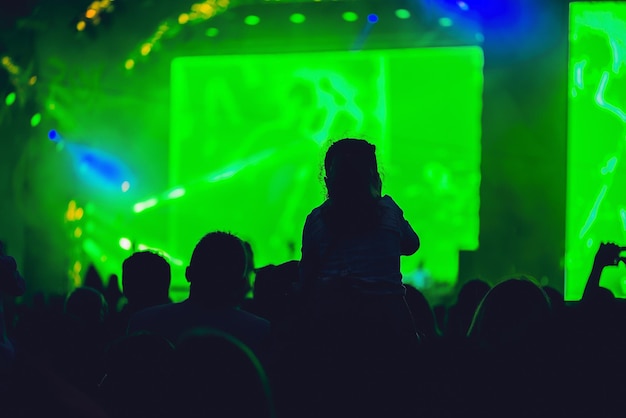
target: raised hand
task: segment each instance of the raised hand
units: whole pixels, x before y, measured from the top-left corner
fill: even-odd
[[[601,243],[601,244],[595,256],[594,261],[594,268],[602,268],[606,266],[614,265],[618,265],[620,261],[625,262],[626,264],[626,257],[622,256],[621,253],[626,250],[626,247],[621,247],[613,243]]]
[[[600,281],[602,270],[607,266],[617,266],[620,261],[626,263],[626,257],[622,256],[621,252],[626,251],[626,247],[621,247],[613,243],[601,243],[601,244],[595,256],[593,266],[583,294],[583,299],[589,299],[600,286]]]

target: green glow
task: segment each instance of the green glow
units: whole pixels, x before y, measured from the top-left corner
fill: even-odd
[[[137,251],[150,251],[158,254],[165,258],[167,261],[175,266],[181,267],[184,266],[184,262],[180,259],[173,257],[168,253],[162,249],[157,247],[151,246],[141,243],[137,245]]]
[[[179,259],[174,258],[170,257],[169,260],[170,263],[174,265],[179,267],[183,267],[185,264],[185,262]]]
[[[439,22],[440,26],[445,27],[449,27],[453,26],[453,20],[447,17],[443,17],[439,19]]]
[[[214,182],[219,182],[223,180],[226,180],[232,177],[236,174],[237,174],[238,170],[232,169],[228,169],[223,171],[218,174],[209,176],[207,178],[207,182],[213,183]]]
[[[237,234],[252,244],[257,265],[276,264],[299,257],[302,228],[307,214],[325,198],[319,172],[327,141],[346,137],[362,137],[376,144],[384,183],[383,192],[393,196],[420,235],[424,244],[418,254],[403,260],[403,272],[409,277],[421,260],[443,286],[455,284],[458,273],[459,252],[478,249],[483,55],[479,47],[456,47],[371,51],[249,55],[224,55],[178,58],[172,63],[170,168],[170,190],[184,186],[185,196],[154,207],[154,213],[168,213],[170,242],[161,246],[173,253],[188,257],[200,236],[210,230],[226,230]]]
[[[33,115],[30,121],[31,126],[34,127],[38,126],[40,124],[42,117],[40,113],[37,113]]]
[[[220,30],[214,27],[211,27],[206,30],[205,35],[208,37],[214,37],[218,36]]]
[[[400,19],[408,19],[411,17],[411,13],[408,10],[404,9],[399,9],[395,11],[395,13],[396,17]]]
[[[86,254],[88,254],[92,260],[99,260],[101,257],[103,253],[101,249],[96,243],[96,242],[91,239],[88,238],[83,241],[83,248]]]
[[[292,23],[299,24],[305,22],[306,18],[303,14],[299,13],[295,13],[290,16],[290,20]]]
[[[626,149],[626,98],[624,82],[626,75],[625,59],[626,55],[626,4],[615,2],[577,2],[570,5],[570,30],[569,119],[566,240],[565,269],[566,273],[565,296],[567,300],[580,300],[597,248],[601,242],[614,242],[620,245],[626,245],[626,211],[623,198],[626,187],[626,174],[622,166]],[[604,270],[601,285],[609,289],[618,297],[626,297],[626,267],[621,266]]]
[[[12,92],[8,94],[5,99],[5,102],[7,106],[11,106],[16,100],[17,96],[15,92]]]
[[[358,16],[356,13],[352,12],[344,12],[342,15],[343,20],[347,22],[354,22],[358,20]]]
[[[244,19],[244,23],[247,25],[254,26],[259,24],[260,23],[260,19],[258,16],[254,15],[249,15]]]

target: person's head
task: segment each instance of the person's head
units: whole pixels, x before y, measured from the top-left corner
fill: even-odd
[[[322,217],[331,230],[341,233],[353,233],[373,227],[380,218],[380,209],[378,205],[378,200],[381,196],[382,182],[378,170],[375,151],[375,146],[363,140],[346,138],[333,143],[329,148],[325,156],[324,167],[328,201],[323,210]]]
[[[500,283],[492,288],[484,297],[477,309],[467,335],[481,346],[493,348],[511,347],[536,342],[539,338],[543,337],[550,324],[552,313],[551,305],[548,297],[538,285],[526,277],[519,277],[510,279]]]
[[[123,262],[122,271],[122,278],[123,294],[128,300],[129,304],[141,307],[147,307],[169,302],[169,290],[171,279],[171,269],[167,260],[158,254],[147,251],[134,253]]]
[[[473,319],[476,310],[480,303],[491,287],[487,282],[479,279],[474,279],[465,283],[460,290],[455,305],[450,308],[448,314],[448,318],[446,326],[446,335],[457,338],[462,338],[466,337],[469,328]]]
[[[108,305],[102,293],[95,289],[88,287],[81,287],[75,289],[66,299],[64,307],[64,312],[67,317],[76,323],[87,326],[92,325],[98,325],[103,323],[108,313]]]
[[[481,301],[491,288],[491,286],[486,282],[480,279],[472,279],[465,283],[460,290],[457,299],[456,305],[473,313]]]
[[[376,157],[376,147],[364,140],[347,138],[334,142],[329,148],[324,159],[325,182],[329,199],[334,201],[355,200],[360,201],[380,197],[382,184],[378,169]]]
[[[235,306],[242,302],[250,287],[249,277],[251,272],[251,264],[248,259],[249,253],[244,242],[234,235],[224,232],[213,232],[204,236],[198,243],[193,251],[190,263],[186,270],[186,277],[190,285],[190,297],[211,305],[218,305]]]

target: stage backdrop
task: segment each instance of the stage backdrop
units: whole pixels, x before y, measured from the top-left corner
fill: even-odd
[[[580,299],[593,262],[593,258],[601,242],[614,242],[622,246],[626,245],[626,168],[623,167],[626,149],[626,4],[617,2],[579,2],[571,4],[570,23],[569,117],[566,249],[565,266],[566,270],[565,297],[570,300]],[[600,285],[608,288],[618,297],[626,297],[626,268],[621,262],[619,267],[605,269]]]
[[[483,54],[479,47],[433,48],[256,55],[223,55],[177,58],[172,63],[171,106],[170,189],[135,205],[137,214],[149,211],[160,212],[169,220],[169,243],[163,243],[174,258],[187,260],[196,242],[207,231],[224,230],[236,233],[252,244],[258,266],[299,258],[302,227],[307,214],[324,200],[321,166],[328,142],[345,137],[364,138],[376,145],[383,178],[383,193],[394,197],[422,239],[424,249],[402,262],[406,279],[422,287],[455,285],[458,276],[459,251],[478,249],[480,192],[481,120],[483,76]]]

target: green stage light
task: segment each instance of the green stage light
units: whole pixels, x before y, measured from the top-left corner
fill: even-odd
[[[453,20],[447,17],[443,17],[438,20],[440,26],[445,27],[449,27],[453,26]]]
[[[395,11],[395,13],[396,17],[403,20],[409,19],[411,17],[411,13],[408,10],[404,9],[399,9]]]
[[[290,20],[292,23],[299,24],[305,22],[306,18],[303,14],[299,13],[295,13],[290,16]]]
[[[258,25],[260,23],[260,19],[258,16],[254,15],[249,15],[244,19],[244,23],[247,25],[252,26]]]
[[[212,28],[208,28],[205,32],[205,35],[208,37],[215,37],[219,35],[219,29],[218,29],[214,27],[210,27]]]
[[[342,15],[343,20],[347,22],[354,22],[358,20],[358,16],[356,13],[352,12],[344,12]]]
[[[622,246],[626,246],[626,202],[623,197],[626,186],[626,170],[623,166],[626,135],[626,96],[624,92],[626,71],[626,4],[618,2],[575,2],[570,5],[570,40],[568,145],[565,276],[565,299],[576,300],[581,298],[596,252],[601,242],[614,242]],[[626,298],[626,266],[621,266],[605,269],[600,285],[611,290],[617,298]]]
[[[15,92],[12,92],[8,94],[5,99],[5,102],[7,106],[11,106],[16,100],[17,96]]]
[[[32,127],[35,127],[39,125],[42,119],[42,115],[39,113],[35,113],[31,118],[30,123]]]

